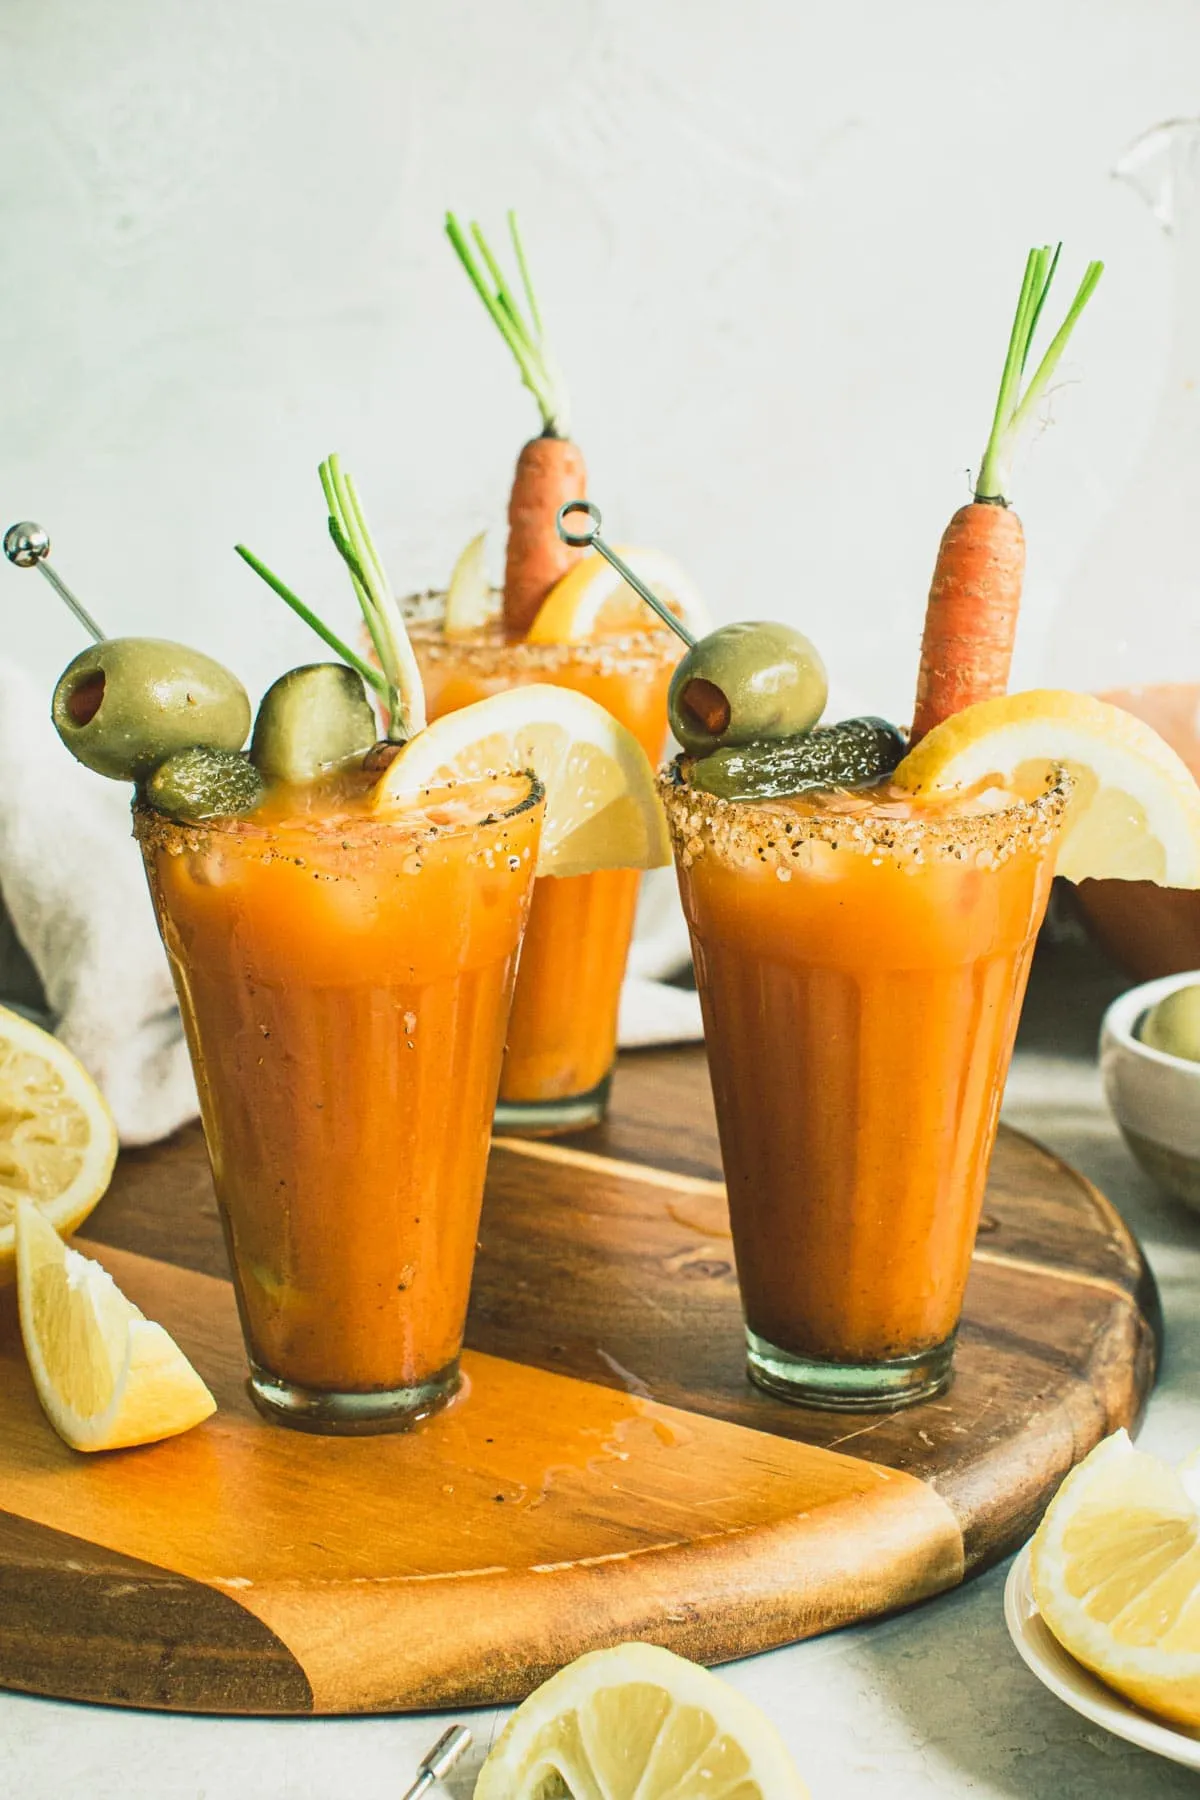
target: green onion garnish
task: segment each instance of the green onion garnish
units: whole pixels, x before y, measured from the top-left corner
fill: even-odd
[[[336,453],[321,463],[319,473],[326,500],[330,535],[346,567],[380,666],[375,668],[352,649],[276,575],[242,543],[235,546],[236,552],[309,627],[381,696],[388,711],[388,740],[403,743],[426,726],[424,688],[402,615],[373,542],[353,478],[343,470]]]

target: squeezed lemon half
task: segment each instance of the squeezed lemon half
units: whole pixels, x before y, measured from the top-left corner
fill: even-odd
[[[108,1187],[118,1150],[117,1129],[105,1100],[77,1058],[55,1038],[17,1013],[0,1007],[0,1286],[11,1283],[15,1274],[17,1204],[23,1199],[33,1204],[59,1233],[70,1233],[92,1211]]]
[[[188,1430],[215,1411],[215,1399],[166,1330],[143,1317],[99,1264],[64,1244],[50,1222],[24,1199],[18,1205],[16,1222],[18,1289],[22,1338],[39,1399],[52,1425],[68,1445],[80,1451],[110,1450],[156,1441]]]
[[[807,1800],[808,1793],[779,1734],[759,1710],[740,1693],[708,1671],[664,1649],[640,1643],[629,1643],[580,1657],[531,1694],[517,1710],[485,1762],[475,1790],[475,1800],[545,1800],[568,1794],[585,1800],[742,1800]]]
[[[1119,1692],[1151,1712],[1189,1727],[1200,1724],[1200,1455],[1176,1469],[1134,1448],[1123,1429],[1100,1444],[1063,1483],[1032,1542],[1030,1567],[1034,1597],[1048,1629],[1074,1657]]]

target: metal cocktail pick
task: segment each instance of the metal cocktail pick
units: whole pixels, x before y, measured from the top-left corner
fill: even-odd
[[[417,1778],[400,1800],[422,1800],[429,1790],[451,1770],[472,1743],[472,1734],[465,1726],[455,1725],[448,1730],[426,1754],[418,1766]]]
[[[3,541],[4,555],[16,566],[22,568],[36,567],[46,579],[95,642],[102,642],[106,636],[86,609],[59,576],[49,562],[50,538],[44,527],[24,520],[6,530]]]
[[[602,521],[599,509],[589,501],[579,499],[564,503],[556,515],[556,528],[561,539],[573,547],[590,547],[597,550],[671,630],[690,648],[696,641],[695,637],[680,620],[641,580],[625,561],[599,536]],[[590,527],[574,533],[566,528],[565,519],[576,514],[586,515]]]

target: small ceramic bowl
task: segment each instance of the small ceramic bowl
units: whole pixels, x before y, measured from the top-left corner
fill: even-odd
[[[1135,1034],[1149,1008],[1179,988],[1200,983],[1200,970],[1172,975],[1138,986],[1118,998],[1106,1012],[1101,1029],[1100,1060],[1106,1099],[1135,1159],[1162,1189],[1200,1212],[1200,1064],[1147,1046]]]

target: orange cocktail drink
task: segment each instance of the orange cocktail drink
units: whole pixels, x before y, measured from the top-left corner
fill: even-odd
[[[497,1126],[507,1131],[550,1132],[590,1125],[603,1115],[615,1055],[620,994],[634,923],[640,877],[634,869],[538,879],[521,956],[500,1084]],[[507,642],[499,624],[460,636],[445,635],[438,624],[418,618],[410,633],[423,677],[430,716],[435,718],[508,688],[546,682],[579,691],[606,708],[634,734],[653,764],[661,757],[667,734],[666,693],[681,648],[668,630],[650,630],[576,643]]]
[[[425,793],[400,812],[372,813],[360,775],[309,789],[276,789],[251,817],[186,826],[139,807],[136,824],[184,1018],[251,1369],[251,1390],[260,1409],[289,1423],[327,1432],[393,1429],[443,1404],[455,1392],[495,1097],[519,941],[526,920],[542,817],[541,790],[531,776],[514,774]]]
[[[826,1407],[889,1408],[926,1396],[947,1382],[1000,1106],[1035,938],[1048,898],[1066,793],[1059,785],[1027,804],[997,796],[920,802],[887,788],[748,804],[689,790],[673,770],[661,779],[693,947],[725,1170],[752,1380],[788,1398]]]

